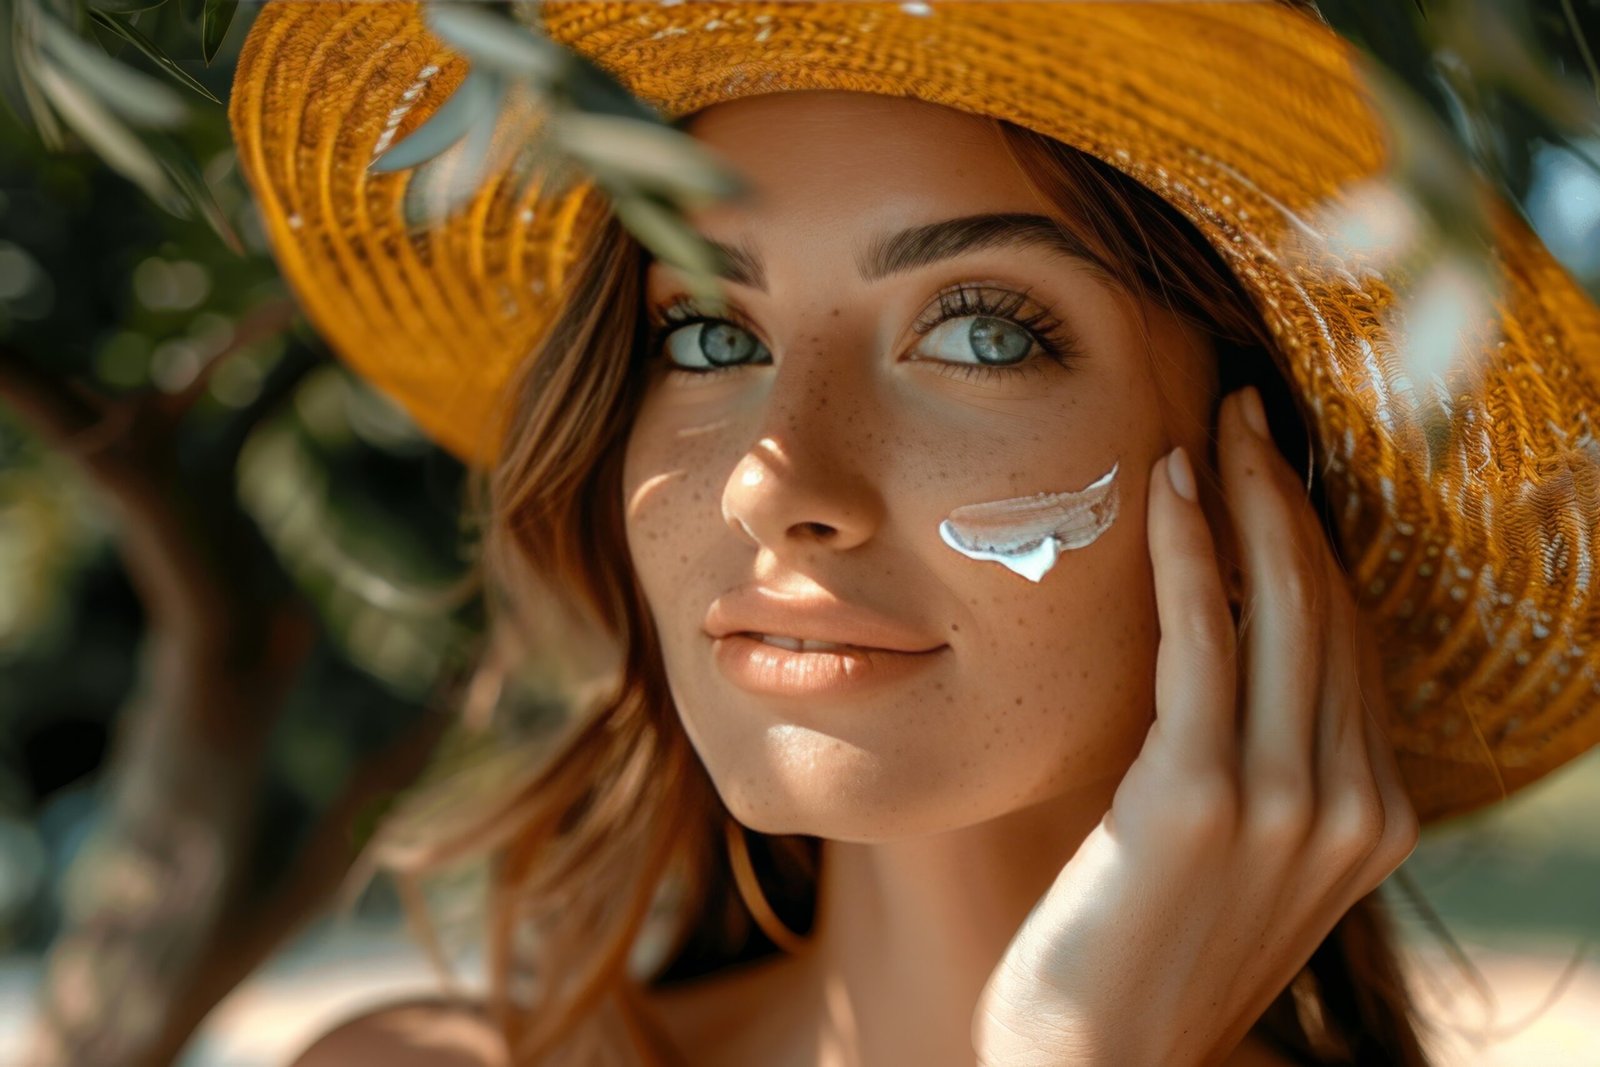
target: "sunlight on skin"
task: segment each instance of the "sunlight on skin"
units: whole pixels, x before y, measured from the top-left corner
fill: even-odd
[[[660,473],[651,477],[630,494],[627,509],[630,517],[645,507],[649,497],[673,480],[685,477],[688,472],[682,469]]]
[[[808,952],[785,961],[782,1022],[767,1010],[738,1012],[696,1051],[736,1046],[742,1037],[790,1055],[836,1048],[839,1063],[972,1064],[971,1016],[983,983],[1029,911],[1101,816],[1153,719],[1157,627],[1145,511],[1150,464],[1178,442],[1205,462],[1217,371],[1209,341],[1162,308],[1147,304],[1148,340],[1135,303],[1079,262],[1041,245],[988,247],[867,282],[856,276],[862,253],[874,237],[979,212],[1038,214],[1045,209],[981,119],[922,101],[855,93],[786,92],[715,105],[692,119],[688,129],[744,172],[759,195],[748,203],[718,204],[690,218],[703,235],[761,257],[766,291],[729,281],[722,343],[750,353],[749,334],[766,350],[712,374],[682,369],[708,322],[670,324],[630,433],[622,474],[630,557],[660,637],[669,688],[687,736],[732,815],[758,831],[823,836],[822,917]],[[711,603],[755,586],[771,597],[865,610],[892,621],[933,665],[890,684],[807,698],[747,693],[723,675],[703,623]],[[1117,463],[1124,464],[1126,514],[1091,545],[1070,553],[1039,583],[951,551],[938,524],[959,506],[1084,486]],[[1083,358],[1064,362],[1028,346],[1028,369],[964,375],[950,323],[982,312],[942,313],[950,293],[973,290],[1026,299],[1012,320],[1041,307],[1078,337]],[[682,294],[681,278],[654,262],[646,274],[646,308],[657,316]]]
[[[685,427],[676,431],[677,436],[681,438],[695,436],[720,430],[726,427],[730,420],[725,418],[700,426]]]
[[[835,1036],[822,1044],[819,1063],[841,1065],[849,1062],[848,1049],[855,1047],[859,1040],[855,1018],[847,989],[841,981],[834,980],[827,982],[825,999],[830,1028]]]

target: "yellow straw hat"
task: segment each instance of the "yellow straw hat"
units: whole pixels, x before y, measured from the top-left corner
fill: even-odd
[[[1328,205],[1346,204],[1391,162],[1389,143],[1352,49],[1319,20],[1276,3],[950,2],[921,3],[544,3],[540,15],[545,33],[590,59],[670,120],[720,101],[783,90],[840,89],[906,96],[1012,121],[1092,154],[1155,190],[1187,217],[1231,265],[1276,338],[1275,358],[1307,414],[1356,596],[1375,625],[1396,713],[1392,739],[1418,815],[1430,822],[1500,799],[1600,742],[1600,598],[1593,587],[1600,522],[1600,450],[1588,414],[1600,409],[1600,311],[1510,208],[1491,202],[1492,264],[1501,277],[1492,313],[1465,334],[1464,359],[1421,367],[1393,325],[1402,275],[1327,229]],[[402,201],[413,172],[368,173],[374,154],[419,127],[461,83],[469,63],[431,34],[416,3],[273,2],[262,8],[241,52],[229,111],[241,160],[280,266],[314,324],[349,366],[401,403],[429,434],[467,461],[487,465],[497,453],[499,392],[557,312],[566,270],[607,207],[591,184],[543,189],[498,170],[450,217],[408,232]]]

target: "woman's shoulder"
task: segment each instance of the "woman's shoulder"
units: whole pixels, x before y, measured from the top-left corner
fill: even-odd
[[[470,1002],[436,997],[411,999],[379,1005],[347,1019],[320,1035],[291,1062],[287,1067],[505,1067],[501,1038],[481,1009]]]
[[[671,1048],[670,1059],[703,1067],[736,1067],[755,1062],[774,1064],[794,1061],[780,1052],[801,1047],[810,999],[802,994],[800,960],[795,956],[780,955],[731,966],[678,985],[634,987],[626,1001],[629,1011],[644,1013],[641,1021],[656,1043]]]

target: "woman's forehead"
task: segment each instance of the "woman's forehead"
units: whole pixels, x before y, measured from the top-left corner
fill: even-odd
[[[705,236],[727,246],[741,246],[773,258],[825,250],[849,255],[904,229],[985,213],[1041,213],[1046,207],[1008,155],[990,120],[919,100],[845,91],[803,91],[760,95],[715,105],[694,114],[686,128],[743,177],[751,194],[743,199],[718,203],[691,213],[690,222]]]

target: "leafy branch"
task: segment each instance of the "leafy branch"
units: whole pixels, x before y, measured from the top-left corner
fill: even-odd
[[[370,168],[375,174],[415,169],[405,205],[411,225],[424,225],[458,208],[474,194],[491,166],[504,161],[491,154],[497,124],[539,114],[548,121],[528,127],[510,166],[525,181],[587,175],[608,195],[619,219],[650,252],[681,270],[692,291],[713,308],[720,303],[719,256],[684,221],[688,210],[744,192],[742,182],[690,136],[675,128],[598,66],[538,32],[538,0],[520,0],[508,16],[504,4],[427,3],[424,10],[430,30],[471,62],[471,71],[448,101],[401,143],[385,144]],[[190,154],[167,134],[187,124],[193,113],[182,89],[221,107],[221,101],[138,28],[135,21],[174,0],[0,0],[0,17],[9,13],[11,76],[0,76],[0,88],[15,112],[27,117],[53,152],[67,148],[66,130],[169,212],[188,219],[198,212],[235,252],[241,244]],[[200,37],[200,51],[208,65],[217,54],[236,11],[237,0],[177,0],[182,13]],[[145,55],[165,81],[130,66],[91,41],[93,27]]]
[[[518,146],[509,166],[524,184],[534,181],[557,182],[578,172],[589,177],[607,196],[620,222],[656,257],[678,269],[695,295],[711,306],[720,304],[720,256],[684,220],[690,210],[747,192],[742,179],[693,138],[664,120],[655,108],[637,98],[598,65],[537,31],[539,3],[523,0],[508,17],[497,4],[466,5],[429,2],[423,10],[431,32],[471,62],[470,72],[447,102],[403,140],[385,147],[368,168],[376,174],[416,168],[406,203],[411,225],[422,225],[458,208],[477,191],[485,174],[502,161],[491,154],[496,129],[505,121],[518,135],[505,140]]]
[[[13,111],[31,122],[50,151],[65,150],[68,129],[111,168],[135,184],[167,211],[182,218],[202,217],[231,249],[242,253],[242,245],[201,174],[190,152],[167,133],[187,125],[194,115],[187,101],[172,85],[109,55],[103,45],[92,41],[91,26],[97,26],[146,54],[169,80],[219,106],[221,102],[138,29],[132,19],[161,6],[169,0],[0,0],[0,25],[9,26],[9,39],[3,42],[7,61],[0,63],[0,91]],[[195,15],[207,64],[214,58],[231,21],[236,1],[206,0]]]

